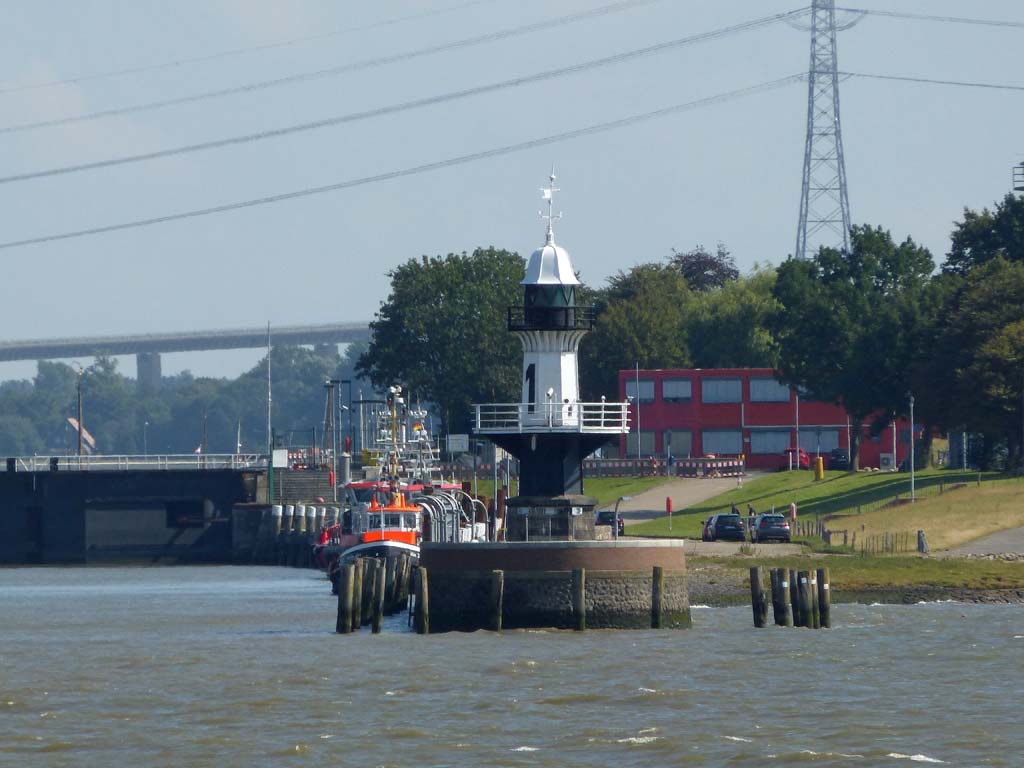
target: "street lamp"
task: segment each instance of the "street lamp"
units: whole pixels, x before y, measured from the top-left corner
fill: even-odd
[[[347,407],[348,415],[348,427],[346,434],[350,439],[353,444],[351,447],[354,448],[354,442],[351,440],[352,436],[352,383],[353,383],[351,379],[341,379],[338,383],[347,385],[348,403]]]
[[[616,501],[614,511],[612,528],[613,532],[613,539],[617,540],[618,536],[619,520],[619,504],[623,501],[629,501],[633,498],[630,496],[620,496]]]
[[[912,393],[909,396],[910,424],[910,482],[911,502],[915,502],[915,460],[914,453],[915,447],[914,410],[915,399]]]
[[[148,431],[149,422],[144,420],[143,429],[143,436],[144,452],[144,456],[148,456],[147,429]]]
[[[84,427],[83,422],[82,383],[84,369],[78,361],[72,361],[73,365],[77,366],[78,374],[77,384],[76,388],[77,396],[77,454],[79,458],[83,455],[83,431]]]

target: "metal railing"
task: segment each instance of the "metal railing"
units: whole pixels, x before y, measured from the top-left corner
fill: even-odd
[[[71,471],[188,470],[232,470],[263,469],[267,468],[267,456],[258,454],[169,454],[165,455],[93,455],[12,457],[0,462],[0,471],[27,472]]]
[[[523,330],[592,330],[595,323],[596,314],[593,307],[535,307],[513,306],[508,308],[508,327],[510,331]]]
[[[550,402],[541,404],[519,403],[503,403],[479,404],[474,406],[474,431],[478,433],[495,432],[524,432],[547,431],[582,432],[615,434],[629,432],[628,403],[602,402],[593,403],[562,403]]]

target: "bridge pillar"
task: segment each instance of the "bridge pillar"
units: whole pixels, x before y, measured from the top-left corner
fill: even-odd
[[[140,394],[152,394],[158,391],[161,382],[162,374],[160,354],[155,352],[142,352],[136,354],[137,370],[137,387]]]

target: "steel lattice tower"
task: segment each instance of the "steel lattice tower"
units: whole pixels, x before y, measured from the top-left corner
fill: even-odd
[[[813,0],[811,8],[811,49],[808,98],[807,127],[799,221],[795,257],[801,259],[813,256],[821,245],[847,250],[851,225],[841,130],[836,45],[835,0]]]

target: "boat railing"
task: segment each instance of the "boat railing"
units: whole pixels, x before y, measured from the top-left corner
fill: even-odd
[[[553,431],[615,434],[629,432],[629,402],[602,402],[499,403],[480,404],[474,405],[474,428],[477,433],[495,433]]]

